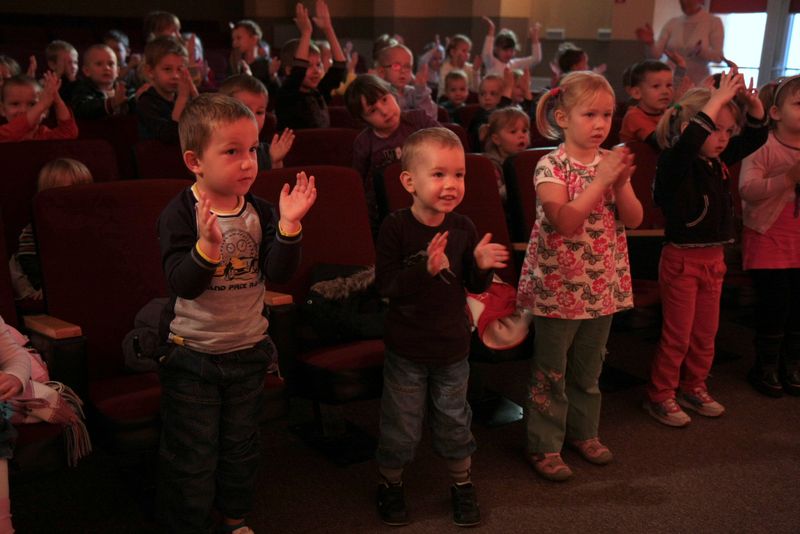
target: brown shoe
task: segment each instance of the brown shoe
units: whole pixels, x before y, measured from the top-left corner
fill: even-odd
[[[613,455],[609,449],[598,440],[600,439],[596,437],[586,440],[572,440],[567,442],[569,446],[575,450],[587,461],[596,465],[606,465],[613,461]]]
[[[535,453],[529,456],[533,468],[539,475],[548,480],[555,481],[564,481],[572,477],[573,473],[567,464],[562,459],[560,453]]]

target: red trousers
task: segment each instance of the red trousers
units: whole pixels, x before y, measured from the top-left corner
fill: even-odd
[[[646,392],[652,402],[661,402],[675,396],[676,387],[689,391],[699,387],[706,387],[705,382],[712,364],[715,351],[714,344],[719,322],[719,309],[723,278],[726,271],[722,246],[695,248],[680,248],[667,244],[662,250],[659,269],[659,283],[662,302],[663,322],[660,340],[651,370],[651,380]]]

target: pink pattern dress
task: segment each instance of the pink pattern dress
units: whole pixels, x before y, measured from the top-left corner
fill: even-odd
[[[567,319],[593,319],[633,307],[632,287],[625,227],[616,217],[616,207],[613,192],[609,190],[601,201],[596,205],[583,225],[573,235],[566,237],[559,234],[546,218],[541,202],[537,198],[537,214],[519,280],[517,306],[538,316]],[[533,177],[535,187],[542,183],[558,183],[566,186],[570,201],[578,197],[595,177],[597,165],[606,151],[601,149],[592,164],[583,164],[568,157],[563,144],[539,161]]]

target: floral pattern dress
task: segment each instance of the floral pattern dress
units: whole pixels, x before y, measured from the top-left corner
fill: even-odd
[[[624,225],[616,217],[616,205],[613,193],[610,189],[591,212],[581,228],[569,237],[560,235],[546,218],[541,202],[537,199],[537,215],[521,272],[517,296],[517,306],[539,316],[567,319],[593,319],[633,307],[632,285]],[[569,201],[577,198],[594,179],[599,161],[607,151],[601,150],[591,164],[583,164],[568,157],[563,144],[539,161],[533,177],[535,187],[542,183],[557,183],[567,186]]]

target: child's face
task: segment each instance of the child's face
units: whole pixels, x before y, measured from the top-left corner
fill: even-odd
[[[706,139],[700,150],[701,155],[710,158],[716,158],[724,151],[728,144],[731,137],[735,134],[736,122],[732,113],[728,106],[724,106],[718,113],[717,118],[715,122],[716,128]]]
[[[48,62],[48,66],[54,71],[56,75],[65,77],[70,81],[74,81],[76,78],[78,70],[78,56],[77,51],[73,50],[68,51],[64,50],[59,50],[55,63],[51,62]]]
[[[516,51],[515,48],[502,48],[496,46],[494,49],[494,54],[497,59],[504,63],[508,63],[514,56]]]
[[[103,43],[113,50],[116,57],[118,67],[124,67],[127,63],[127,59],[129,51],[126,46],[122,43],[114,39],[108,39]]]
[[[492,134],[492,142],[496,145],[501,156],[506,157],[525,151],[530,143],[529,128],[528,124],[523,119],[519,119],[508,125],[497,133]]]
[[[468,90],[466,81],[462,78],[454,78],[447,81],[445,92],[446,97],[454,104],[459,105],[465,103],[468,97]]]
[[[639,101],[638,106],[648,113],[663,113],[671,103],[674,95],[673,88],[673,76],[670,70],[654,72],[647,72],[642,82],[631,89],[631,96]]]
[[[307,91],[310,91],[316,89],[320,82],[324,74],[324,71],[320,54],[310,53],[308,59],[309,65],[306,71],[305,77],[302,83],[301,88]]]
[[[485,110],[494,110],[499,104],[501,99],[503,88],[503,82],[495,79],[484,79],[479,88],[479,106]]]
[[[256,118],[259,132],[262,130],[265,122],[267,108],[268,98],[267,94],[261,93],[255,93],[248,91],[238,91],[232,95],[233,97],[240,101],[252,111]]]
[[[440,70],[443,58],[440,50],[436,49],[431,56],[430,61],[429,59],[428,65],[430,70],[438,72]]]
[[[525,92],[524,83],[525,78],[521,76],[515,78],[514,86],[512,89],[512,101],[516,103],[520,103],[524,100],[526,91]]]
[[[333,62],[331,49],[327,46],[321,46],[320,49],[321,60],[323,68],[326,72]]]
[[[774,106],[770,107],[770,117],[777,122],[777,131],[784,132],[794,135],[800,134],[800,89],[786,96],[780,107]],[[790,90],[785,88],[784,91]]]
[[[209,194],[212,200],[228,200],[246,194],[255,180],[258,172],[256,150],[259,142],[257,125],[252,119],[242,118],[234,122],[218,124],[212,129],[212,136],[201,156],[197,158],[196,167],[191,170],[196,174],[198,186]]]
[[[468,43],[464,42],[460,42],[452,48],[449,53],[450,61],[454,66],[459,67],[463,67],[469,57],[471,49]]]
[[[111,88],[118,75],[118,71],[116,57],[110,50],[98,49],[93,49],[84,60],[83,73],[88,78],[99,88]]]
[[[259,44],[259,39],[257,35],[252,34],[246,29],[242,27],[233,28],[232,35],[232,47],[239,52],[243,54],[254,50]]]
[[[28,85],[15,85],[4,89],[4,96],[2,104],[0,108],[3,114],[9,122],[21,115],[25,114],[38,102],[39,98],[38,92],[34,86]]]
[[[401,48],[395,48],[388,51],[387,55],[383,59],[383,63],[378,69],[378,75],[397,89],[402,89],[409,84],[412,78],[413,59],[407,51]]]
[[[408,171],[404,171],[401,175],[401,180],[406,190],[413,195],[412,211],[423,223],[436,225],[440,224],[446,214],[451,212],[462,202],[465,191],[465,156],[462,148],[445,148],[431,143],[422,148],[416,162]]]
[[[362,110],[362,118],[373,130],[378,135],[382,137],[386,137],[392,133],[399,127],[401,115],[401,111],[394,95],[387,93],[382,96],[373,104],[368,104],[365,97],[361,96]]]
[[[180,55],[174,54],[167,54],[157,63],[155,67],[146,67],[153,86],[160,95],[169,98],[173,96],[177,93],[182,70],[186,68],[187,59]]]
[[[581,150],[598,149],[608,135],[611,127],[614,107],[614,100],[611,94],[603,91],[598,93],[594,98],[588,99],[576,105],[567,114],[561,109],[557,109],[554,115],[557,123],[564,131],[565,141],[574,147]]]

